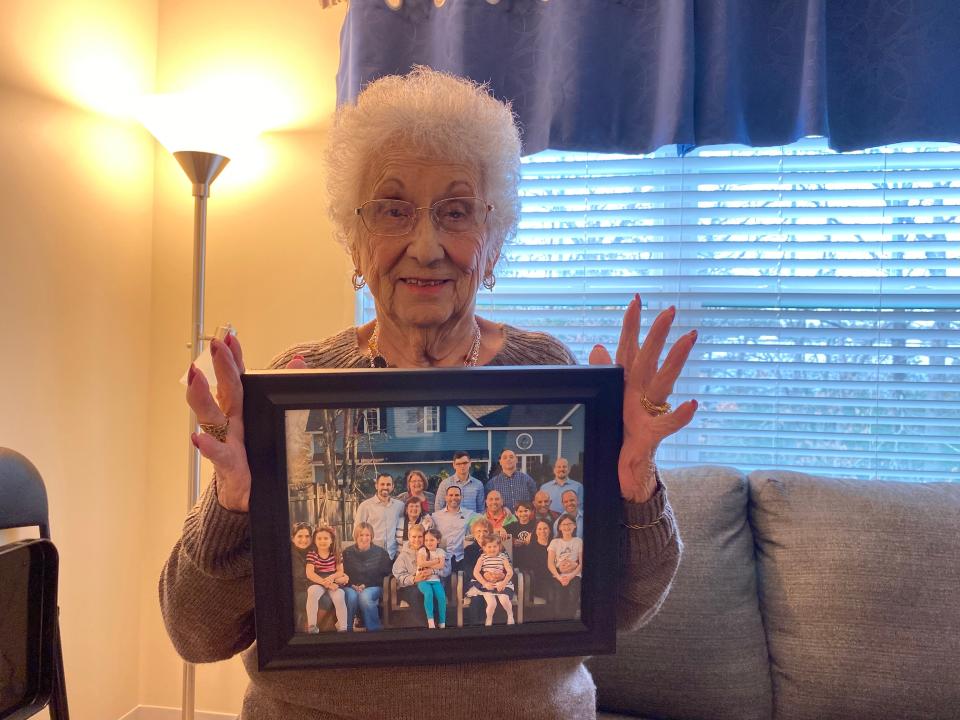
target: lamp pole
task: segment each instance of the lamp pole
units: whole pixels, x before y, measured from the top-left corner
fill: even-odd
[[[229,161],[225,156],[199,151],[179,151],[172,153],[192,183],[192,193],[194,197],[193,288],[190,344],[192,364],[202,352],[206,338],[204,331],[205,254],[206,230],[206,209],[210,186]],[[181,720],[193,720],[195,712],[195,665],[184,660],[182,678],[182,701]],[[189,442],[188,512],[195,505],[200,493],[200,477],[201,457],[199,451]],[[189,434],[200,432],[195,413],[191,409],[189,423]]]

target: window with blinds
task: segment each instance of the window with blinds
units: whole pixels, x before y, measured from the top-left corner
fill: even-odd
[[[701,405],[693,425],[666,442],[658,455],[662,465],[729,464],[745,469],[782,468],[868,479],[941,480],[960,478],[960,155],[956,146],[912,144],[841,154],[829,150],[823,140],[809,139],[776,148],[709,147],[679,157],[672,147],[642,156],[546,152],[524,159],[521,191],[523,209],[518,236],[504,249],[494,292],[480,291],[477,310],[485,317],[553,334],[568,345],[583,363],[596,342],[615,349],[623,310],[635,291],[643,298],[645,330],[658,311],[674,304],[678,310],[673,338],[696,327],[700,337],[672,400],[696,397]],[[361,319],[373,317],[368,297],[357,310]]]

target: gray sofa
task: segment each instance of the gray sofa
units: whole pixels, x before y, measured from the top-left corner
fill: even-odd
[[[674,586],[659,614],[642,630],[619,635],[617,655],[595,657],[588,662],[597,684],[601,719],[636,717],[678,720],[855,720],[960,718],[960,482],[919,484],[828,479],[784,471],[756,471],[748,477],[729,467],[701,467],[665,472],[665,481],[684,538],[684,556]]]

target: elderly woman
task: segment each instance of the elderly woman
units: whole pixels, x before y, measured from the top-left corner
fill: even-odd
[[[423,472],[417,469],[409,469],[405,476],[407,491],[397,496],[397,499],[405,503],[410,497],[416,497],[421,500],[422,510],[423,514],[427,514],[433,509],[435,502],[435,494],[426,490],[428,482],[426,477]]]
[[[273,368],[443,367],[447,366],[573,364],[571,352],[554,338],[476,316],[476,295],[481,287],[493,287],[501,249],[517,228],[520,142],[510,109],[474,83],[421,68],[404,77],[385,77],[369,84],[353,105],[341,107],[331,132],[326,165],[334,233],[352,257],[354,287],[369,286],[376,308],[376,320],[317,342],[294,346],[273,360]],[[238,341],[210,342],[219,395],[215,402],[203,374],[191,368],[186,398],[200,420],[215,431],[192,438],[203,455],[214,464],[215,477],[185,523],[183,536],[174,548],[161,578],[162,611],[171,637],[180,654],[196,663],[224,659],[241,651],[251,680],[240,718],[329,718],[329,708],[348,708],[353,717],[393,717],[407,689],[422,682],[424,669],[407,665],[373,673],[368,668],[262,673],[257,670],[248,517],[250,473],[243,443],[241,374],[245,366]],[[697,403],[689,400],[671,411],[666,403],[695,340],[695,332],[682,336],[657,366],[674,316],[672,308],[660,314],[639,346],[640,300],[636,295],[627,308],[615,360],[625,368],[624,441],[619,460],[619,482],[623,498],[620,591],[611,601],[621,629],[647,622],[663,602],[679,562],[680,544],[673,516],[655,469],[654,454],[661,441],[691,421]],[[432,686],[462,688],[456,703],[424,703],[418,713],[420,718],[469,716],[495,686],[504,704],[499,714],[525,714],[522,702],[531,686],[545,689],[541,716],[589,718],[595,714],[595,685],[579,658],[436,666],[429,671]],[[597,345],[590,362],[611,364],[609,352]]]

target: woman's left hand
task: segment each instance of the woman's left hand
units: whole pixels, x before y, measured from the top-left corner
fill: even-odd
[[[697,409],[697,400],[686,401],[667,413],[655,414],[645,407],[644,398],[652,405],[661,405],[667,401],[697,338],[696,329],[678,339],[670,349],[662,365],[659,360],[675,315],[673,306],[661,312],[653,322],[642,345],[639,344],[641,305],[639,295],[635,297],[626,310],[615,361],[624,368],[625,388],[623,413],[624,437],[618,464],[618,473],[622,496],[628,501],[641,503],[649,500],[656,490],[656,479],[654,471],[654,456],[661,441],[690,423]],[[596,345],[590,353],[589,362],[594,365],[612,364],[610,353],[601,345]]]

